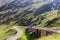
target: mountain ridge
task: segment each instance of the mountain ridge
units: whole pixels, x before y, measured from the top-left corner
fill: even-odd
[[[60,2],[57,3],[53,2],[54,0],[52,1],[52,0],[50,0],[50,1],[49,0],[47,1],[47,0],[42,0],[40,1],[40,0],[38,2],[35,2],[35,1],[33,2],[33,0],[13,0],[12,2],[9,3],[0,7],[0,19],[1,21],[0,21],[1,23],[5,23],[7,21],[9,24],[11,21],[16,21],[17,24],[19,22],[19,24],[21,24],[21,25],[24,24],[24,25],[28,25],[28,24],[31,25],[32,23],[35,22],[35,21],[38,22],[38,19],[39,19],[38,15],[45,14],[46,12],[50,12],[58,9],[58,6],[60,4]],[[37,19],[33,21],[33,19],[35,19],[37,17]],[[44,17],[41,18],[44,19]],[[24,19],[23,22],[22,19]],[[5,12],[3,13],[3,11]],[[30,18],[29,16],[31,16]],[[25,18],[27,18],[25,19]],[[37,1],[37,0],[36,0]],[[43,1],[43,2],[42,2]],[[46,1],[46,2],[45,2]],[[48,1],[49,1],[49,2]],[[8,15],[9,15],[9,16]],[[19,21],[20,21],[20,22]],[[22,21],[22,22],[21,21]]]

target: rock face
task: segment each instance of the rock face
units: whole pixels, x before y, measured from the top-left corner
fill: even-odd
[[[0,0],[0,6],[5,5],[13,1],[14,0]]]
[[[58,7],[59,4],[60,4],[60,0],[57,1],[57,0],[0,0],[0,24],[2,24],[2,23],[6,23],[6,20],[8,23],[7,24],[10,23],[11,21],[18,21],[16,23],[18,23],[19,22],[19,24],[21,24],[21,25],[24,24],[25,25],[27,24],[28,25],[29,24],[29,25],[33,23],[33,17],[35,18],[36,17],[41,14],[46,12],[49,12],[49,11],[56,10]],[[23,21],[22,19],[24,19]],[[26,16],[28,16],[26,17]],[[25,21],[25,20],[27,20]],[[31,17],[30,16],[31,16]],[[25,18],[24,17],[25,17]],[[27,18],[27,19],[26,19]],[[38,19],[37,19],[38,20]],[[20,22],[21,21],[21,22]],[[34,22],[35,22],[35,21]]]
[[[21,11],[22,9],[25,10],[29,8],[31,9],[36,9],[42,6],[44,6],[45,9],[45,6],[47,7],[46,9],[51,8],[49,10],[52,9],[53,10],[53,9],[56,9],[57,6],[57,4],[60,4],[59,2],[60,2],[60,0],[56,1],[56,0],[0,0],[0,10],[4,10],[4,9],[16,9],[16,8],[20,8]],[[49,5],[50,7],[48,7]],[[44,5],[45,5],[45,6]],[[45,11],[45,10],[44,11]]]

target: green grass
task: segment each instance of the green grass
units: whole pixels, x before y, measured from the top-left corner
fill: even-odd
[[[9,26],[11,25],[7,25],[4,24],[0,25],[0,40],[3,40],[10,36],[7,32],[9,29],[13,29],[13,28]]]
[[[48,36],[47,36],[37,39],[38,40],[60,40],[60,34],[56,34]]]
[[[19,29],[23,31],[23,33],[22,37],[17,40],[35,40],[36,36],[36,34],[35,33],[31,33],[27,31],[26,30],[24,27],[20,26],[19,28],[21,28]],[[4,29],[9,25],[0,25],[0,29],[1,27],[0,32],[0,40],[3,40],[9,36],[6,32],[5,34],[6,30]],[[36,39],[39,40],[48,40],[49,37],[49,40],[59,40],[60,36],[60,34],[55,34],[53,35],[52,35],[40,38],[41,39]]]
[[[0,25],[0,40],[4,40],[4,38],[6,38],[8,36],[7,33],[4,32],[6,32],[5,27],[8,25]]]

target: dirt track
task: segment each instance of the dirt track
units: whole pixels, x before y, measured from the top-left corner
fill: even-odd
[[[15,26],[13,26],[13,29],[14,27],[17,32],[18,33],[14,36],[10,36],[12,37],[7,38],[7,40],[16,40],[21,37],[23,33],[20,29]]]

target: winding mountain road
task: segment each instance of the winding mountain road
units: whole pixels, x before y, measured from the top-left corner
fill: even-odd
[[[23,33],[20,29],[15,26],[13,26],[13,29],[14,27],[17,32],[18,33],[14,36],[12,36],[6,39],[7,40],[16,40],[21,37]]]

